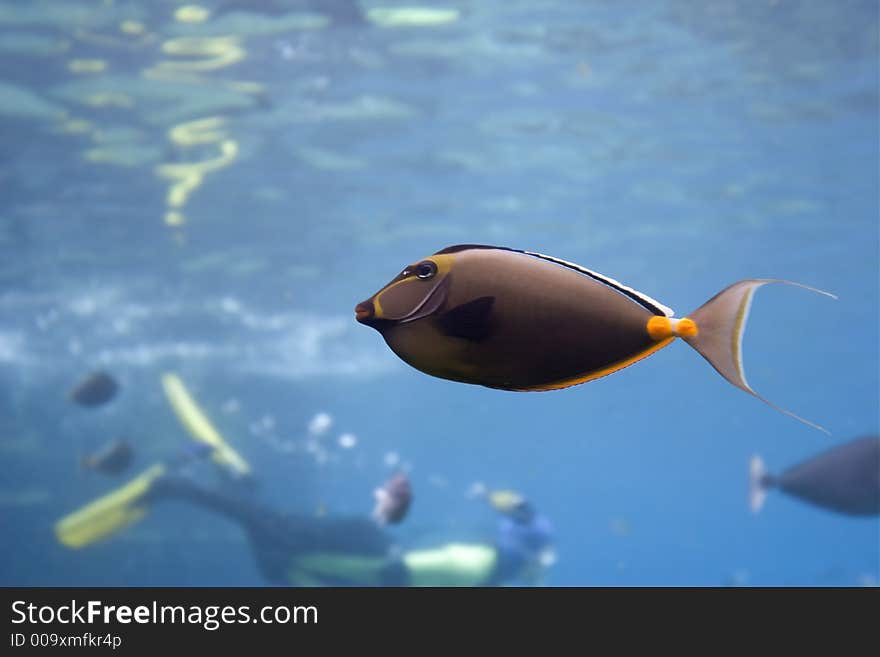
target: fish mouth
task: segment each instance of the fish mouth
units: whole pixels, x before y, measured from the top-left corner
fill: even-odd
[[[358,322],[365,323],[374,316],[374,309],[371,301],[368,301],[357,304],[355,308],[355,317]]]

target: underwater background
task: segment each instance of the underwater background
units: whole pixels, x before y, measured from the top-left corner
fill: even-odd
[[[407,521],[388,529],[399,546],[422,546],[492,535],[496,517],[471,493],[475,483],[522,492],[554,525],[558,558],[544,579],[547,585],[876,585],[880,576],[880,522],[827,512],[772,490],[761,513],[751,513],[747,501],[748,458],[758,453],[775,473],[846,440],[880,431],[878,365],[878,9],[876,1],[748,0],[729,2],[510,1],[434,2],[428,7],[374,0],[210,2],[8,0],[0,3],[0,516],[0,585],[264,585],[243,531],[219,517],[187,505],[155,505],[141,522],[97,545],[71,551],[54,540],[56,520],[191,442],[162,395],[161,374],[176,371],[224,436],[254,467],[261,503],[305,514],[370,513],[373,490],[398,466],[408,470],[415,496]],[[756,295],[743,348],[749,381],[763,396],[830,429],[829,438],[731,387],[694,351],[680,342],[611,377],[552,393],[505,392],[432,378],[399,361],[375,332],[354,322],[353,309],[413,260],[458,243],[494,244],[548,253],[611,276],[686,314],[736,279],[766,277],[793,280],[838,294],[837,301],[790,286],[765,286]],[[100,367],[120,383],[118,397],[98,409],[75,406],[64,395],[81,376]],[[115,477],[80,468],[79,460],[119,435],[136,448],[133,470]],[[321,432],[307,428],[317,414],[326,414]]]

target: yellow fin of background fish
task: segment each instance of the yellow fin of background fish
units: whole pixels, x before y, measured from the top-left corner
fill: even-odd
[[[55,534],[60,543],[70,548],[79,548],[87,546],[135,523],[142,519],[148,510],[146,504],[138,504],[150,489],[154,481],[166,472],[163,464],[155,464],[128,483],[69,514],[55,524]]]
[[[167,373],[162,376],[162,385],[167,398],[172,408],[180,421],[194,439],[213,448],[211,456],[215,463],[229,468],[238,475],[245,476],[251,473],[250,465],[230,446],[210,421],[207,416],[187,390],[181,379],[175,373]]]

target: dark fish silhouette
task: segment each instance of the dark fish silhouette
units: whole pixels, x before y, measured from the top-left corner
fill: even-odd
[[[117,394],[119,387],[115,379],[107,373],[99,370],[89,374],[77,383],[67,394],[68,399],[80,405],[88,407],[94,407],[102,405],[113,399]]]
[[[134,450],[125,439],[116,439],[105,445],[98,451],[82,460],[82,467],[106,474],[119,474],[127,470],[133,461]]]
[[[851,441],[820,454],[777,475],[768,474],[760,456],[753,456],[750,463],[750,476],[749,495],[751,508],[755,513],[762,508],[768,489],[775,488],[814,505],[844,514],[863,516],[880,515],[880,436],[870,436]]]
[[[412,502],[412,489],[409,479],[405,473],[397,473],[384,483],[383,486],[374,490],[375,506],[371,516],[380,524],[396,524],[401,522],[407,514]]]
[[[697,351],[731,384],[763,400],[746,382],[741,355],[741,342],[754,290],[768,283],[801,284],[769,279],[744,280],[727,287],[685,318],[673,318],[673,311],[648,296],[613,279],[570,262],[534,252],[479,245],[451,246],[405,267],[392,281],[354,309],[357,321],[377,329],[396,355],[416,369],[437,377],[506,390],[523,391],[553,390],[587,382],[621,370],[681,338]],[[797,418],[821,430],[816,424]]]

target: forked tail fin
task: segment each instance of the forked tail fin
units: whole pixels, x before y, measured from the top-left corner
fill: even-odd
[[[767,493],[766,478],[766,468],[760,456],[756,455],[751,457],[749,464],[749,504],[750,508],[753,513],[758,513],[761,509],[765,501]]]
[[[798,283],[777,279],[753,279],[737,282],[721,291],[689,316],[697,326],[695,335],[681,336],[695,349],[729,382],[781,412],[830,435],[827,429],[774,404],[756,393],[746,381],[743,365],[741,349],[742,340],[753,295],[756,289],[768,283],[782,283],[799,287],[837,299],[835,295]]]

